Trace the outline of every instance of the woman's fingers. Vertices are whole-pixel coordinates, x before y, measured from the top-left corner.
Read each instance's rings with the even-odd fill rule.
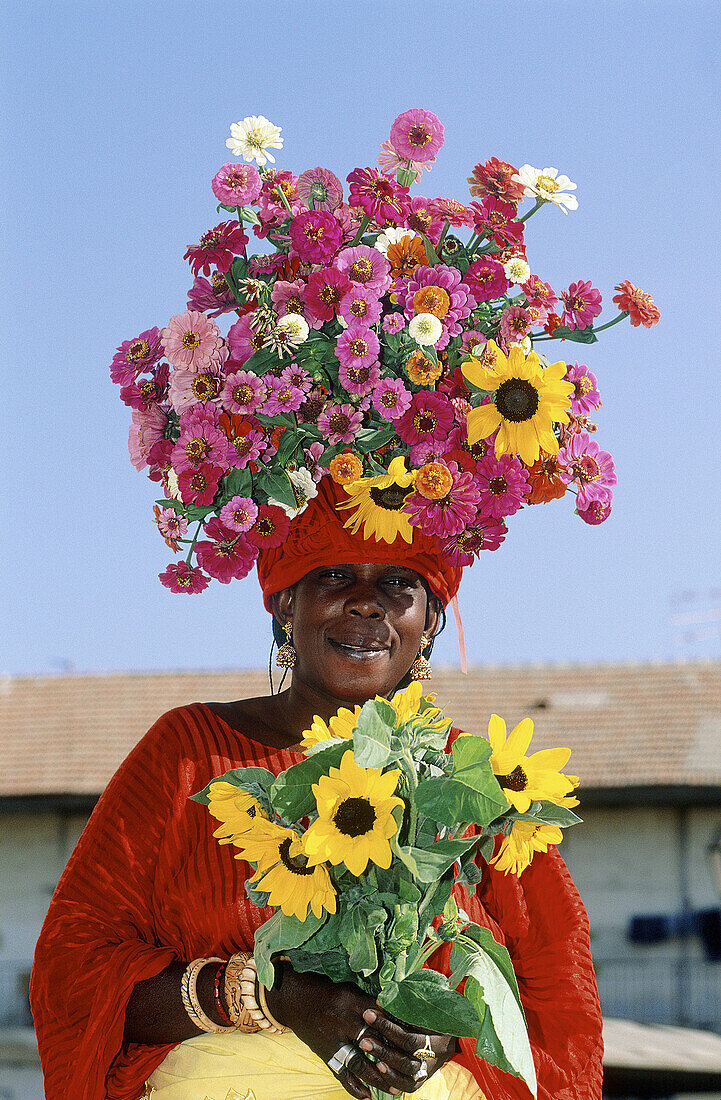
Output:
[[[392,1078],[402,1091],[412,1091],[411,1085],[418,1080],[417,1074],[421,1068],[421,1061],[403,1053],[368,1032],[363,1038],[360,1044],[361,1050],[373,1056],[380,1071],[386,1074],[386,1080]],[[435,1067],[429,1065],[429,1072]]]

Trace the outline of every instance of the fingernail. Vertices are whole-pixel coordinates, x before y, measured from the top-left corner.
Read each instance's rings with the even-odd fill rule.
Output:
[[[366,1023],[372,1024],[376,1021],[377,1017],[376,1012],[371,1009],[367,1009],[363,1014],[363,1017]]]
[[[359,1045],[361,1049],[367,1052],[372,1051],[373,1047],[372,1042],[368,1039],[363,1038]]]
[[[382,1062],[378,1062],[375,1067],[383,1074],[387,1074],[389,1071],[388,1066]]]
[[[400,1095],[400,1090],[394,1087],[391,1087],[390,1090],[391,1094],[396,1095]]]

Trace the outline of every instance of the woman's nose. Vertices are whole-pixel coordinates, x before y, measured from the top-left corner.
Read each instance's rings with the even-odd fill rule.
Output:
[[[365,618],[381,619],[385,617],[385,609],[375,586],[358,584],[346,600],[345,609],[348,614]]]

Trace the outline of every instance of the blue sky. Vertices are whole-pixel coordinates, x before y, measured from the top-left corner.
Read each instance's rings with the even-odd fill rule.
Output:
[[[5,591],[0,670],[14,674],[110,670],[256,667],[266,663],[271,631],[253,578],[188,598],[169,594],[156,579],[170,557],[151,520],[155,488],[127,459],[128,413],[109,379],[108,366],[119,343],[183,310],[191,280],[182,252],[216,221],[210,178],[225,160],[230,122],[261,113],[282,127],[285,146],[277,162],[298,172],[320,163],[344,178],[353,167],[372,164],[396,114],[412,106],[426,106],[445,122],[446,142],[422,192],[467,198],[466,178],[476,162],[495,155],[519,165],[555,166],[578,184],[579,210],[567,216],[546,207],[528,225],[530,266],[558,290],[589,277],[604,295],[604,321],[614,316],[613,285],[626,277],[654,295],[663,321],[650,331],[617,325],[589,349],[557,344],[559,357],[584,360],[599,379],[603,399],[597,440],[615,456],[619,481],[612,518],[598,529],[581,524],[566,500],[536,507],[511,517],[507,542],[468,570],[459,593],[471,663],[637,660],[721,655],[713,614],[719,595],[718,243],[719,239],[719,9],[717,3],[458,2],[266,3],[53,3],[18,1],[3,5],[2,93],[5,302],[2,407]],[[680,608],[710,615],[709,635],[681,638],[669,616]],[[457,664],[456,634],[450,622],[434,659]]]

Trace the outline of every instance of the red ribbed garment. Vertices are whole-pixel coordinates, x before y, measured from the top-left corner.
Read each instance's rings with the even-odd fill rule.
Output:
[[[302,757],[298,751],[273,749],[243,737],[201,703],[172,710],[159,719],[118,770],[102,796],[65,869],[50,906],[36,950],[31,986],[31,1002],[45,1079],[45,1100],[139,1100],[146,1079],[173,1047],[123,1044],[124,1015],[134,985],[162,971],[170,962],[252,949],[255,930],[273,911],[257,909],[247,900],[243,885],[250,868],[212,837],[214,822],[205,807],[187,799],[215,777],[236,766],[265,766],[277,774]],[[533,1048],[539,1084],[538,1100],[600,1100],[602,1083],[601,1021],[585,910],[559,854],[554,849],[536,858],[520,879],[487,869],[474,897],[458,887],[457,902],[509,950],[517,974]],[[472,1040],[461,1040],[463,1053],[457,1057],[470,1069],[489,1100],[530,1100],[526,1085],[474,1057]],[[440,970],[444,961],[440,955],[431,961]]]

